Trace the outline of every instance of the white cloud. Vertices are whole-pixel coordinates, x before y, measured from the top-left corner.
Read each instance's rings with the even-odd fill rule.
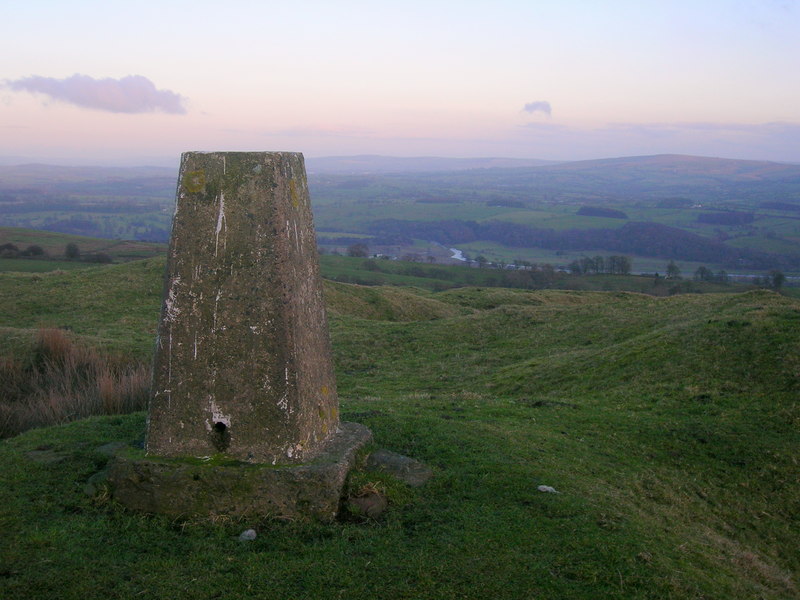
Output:
[[[530,113],[541,112],[545,113],[546,115],[551,116],[552,110],[550,103],[547,101],[535,101],[524,104],[523,111]]]
[[[159,111],[172,114],[185,114],[185,98],[169,90],[159,89],[146,77],[139,75],[133,75],[117,79],[110,78],[96,79],[86,75],[76,74],[64,79],[36,76],[3,82],[6,88],[16,91],[20,91],[46,95],[54,100],[86,108],[117,113],[145,113]]]

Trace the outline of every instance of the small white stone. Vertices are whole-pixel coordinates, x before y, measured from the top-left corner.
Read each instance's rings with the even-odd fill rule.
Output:
[[[251,541],[256,539],[257,535],[256,531],[253,529],[247,529],[240,534],[239,539],[241,541]]]
[[[558,494],[559,493],[557,490],[550,486],[544,485],[538,485],[537,490],[541,492]]]

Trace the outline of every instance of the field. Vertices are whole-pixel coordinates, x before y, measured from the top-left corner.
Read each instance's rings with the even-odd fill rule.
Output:
[[[133,239],[151,241],[166,241],[174,201],[175,183],[175,170],[151,167],[125,168],[93,167],[66,167],[30,164],[14,166],[0,166],[0,226],[9,226],[114,239]]]
[[[624,254],[632,258],[638,271],[661,272],[670,260],[682,261],[684,273],[703,265],[715,271],[762,275],[773,269],[800,276],[800,166],[787,164],[665,155],[555,164],[501,160],[459,161],[436,159],[395,159],[384,157],[352,157],[335,160],[310,160],[309,184],[317,228],[324,250],[344,252],[354,239],[366,242],[372,252],[400,256],[435,243],[464,250],[473,259],[479,252],[492,260],[541,260],[558,267],[584,255]],[[0,226],[38,229],[97,237],[159,242],[167,241],[174,200],[175,171],[168,169],[103,169],[30,166],[0,167]]]
[[[38,273],[49,272],[59,270],[70,270],[87,268],[87,264],[81,262],[62,260],[17,259],[12,259],[0,258],[0,272],[23,272]]]
[[[162,243],[108,239],[13,227],[0,227],[0,245],[12,244],[22,251],[32,245],[38,245],[44,252],[43,260],[37,259],[5,259],[0,265],[0,270],[41,271],[52,270],[56,268],[78,268],[82,263],[78,261],[59,261],[65,257],[65,249],[68,244],[75,244],[83,257],[106,253],[114,262],[123,262],[155,256],[166,252],[166,244]],[[36,265],[32,263],[52,263],[57,261],[62,262],[58,266]]]
[[[476,169],[455,172],[328,175],[311,178],[317,225],[322,232],[373,234],[376,251],[383,252],[384,240],[403,234],[414,239],[422,237],[460,248],[473,257],[481,248],[485,256],[530,260],[545,253],[553,266],[566,265],[563,255],[618,253],[621,241],[636,264],[647,265],[672,259],[732,272],[763,271],[762,263],[793,272],[800,270],[800,234],[798,172],[797,166],[679,156],[652,156],[547,165],[534,168]],[[512,234],[487,233],[487,225],[507,224],[559,233],[619,230],[632,223],[654,223],[665,227],[660,236],[667,239],[680,231],[695,236],[691,244],[698,246],[680,256],[647,239],[622,231],[619,239],[605,240],[598,245],[583,246],[566,237],[557,243],[543,246],[532,231],[527,232],[528,242],[507,243]],[[587,207],[616,210],[619,218],[578,214]],[[451,226],[453,222],[482,224],[471,238]],[[707,259],[709,250],[715,258]]]
[[[351,484],[385,487],[391,506],[377,521],[352,517],[330,524],[227,518],[176,520],[129,513],[105,498],[85,495],[86,481],[106,463],[103,444],[142,439],[145,413],[96,417],[30,431],[1,442],[0,517],[6,543],[0,545],[0,596],[4,598],[446,598],[787,598],[798,597],[800,481],[796,452],[800,438],[800,302],[769,291],[653,296],[636,293],[463,287],[448,289],[360,286],[327,280],[325,287],[343,418],[369,425],[378,445],[420,459],[436,470],[432,481],[415,490],[357,471]],[[40,325],[66,327],[75,341],[144,361],[151,354],[160,301],[162,258],[67,272],[0,274],[0,344],[1,355],[24,361]],[[259,534],[254,542],[239,542],[238,533],[252,526]],[[560,493],[540,493],[538,485],[550,485]]]
[[[574,275],[565,273],[534,270],[521,270],[428,264],[412,262],[323,255],[320,260],[323,275],[330,280],[365,285],[382,285],[411,286],[436,291],[465,286],[506,287],[528,289],[552,289],[598,291],[633,291],[658,296],[686,293],[727,292],[754,289],[753,285],[732,283],[724,284],[693,280],[690,270],[682,280],[668,280],[663,277],[664,265],[652,265],[661,269],[662,275],[657,278],[651,275]]]
[[[743,284],[719,284],[693,280],[693,273],[701,264],[684,261],[679,262],[683,280],[664,280],[667,264],[656,259],[646,259],[633,265],[636,271],[663,274],[660,278],[632,276],[586,275],[578,276],[550,270],[522,270],[470,267],[462,262],[444,260],[453,254],[444,247],[416,240],[414,246],[407,248],[421,261],[367,259],[337,255],[324,255],[320,258],[323,275],[331,280],[368,285],[390,285],[413,286],[431,290],[438,290],[466,286],[511,287],[531,289],[626,290],[658,295],[689,293],[742,291],[754,287]],[[150,257],[163,257],[166,252],[166,244],[103,239],[16,228],[0,228],[0,244],[13,243],[21,249],[34,244],[42,247],[46,253],[42,258],[0,258],[0,272],[39,273],[95,268],[103,263],[79,260],[59,260],[67,244],[76,244],[85,257],[104,252],[113,262],[119,263]],[[512,263],[515,249],[480,243],[464,246],[478,255],[484,255],[492,263]],[[532,251],[521,258],[540,264],[551,264],[558,261],[567,263],[584,257],[585,253],[570,252]],[[435,255],[436,264],[429,263],[426,258]]]

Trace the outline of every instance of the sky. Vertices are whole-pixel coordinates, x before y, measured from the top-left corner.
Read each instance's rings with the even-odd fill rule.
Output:
[[[499,157],[571,160],[671,153],[800,163],[800,0],[673,0],[517,1],[513,0],[291,1],[74,0],[6,2],[0,24],[0,159],[73,164],[176,164],[183,150],[297,150],[310,157],[372,154],[395,156]]]

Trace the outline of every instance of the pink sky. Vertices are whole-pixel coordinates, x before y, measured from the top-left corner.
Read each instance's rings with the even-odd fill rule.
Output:
[[[296,6],[238,1],[223,4],[204,2],[134,3],[78,1],[25,3],[6,9],[0,29],[4,65],[0,93],[0,157],[78,163],[171,163],[184,150],[295,150],[313,156],[356,154],[525,157],[564,160],[640,154],[677,153],[800,162],[800,7],[796,1],[616,2],[405,2],[307,2]]]

